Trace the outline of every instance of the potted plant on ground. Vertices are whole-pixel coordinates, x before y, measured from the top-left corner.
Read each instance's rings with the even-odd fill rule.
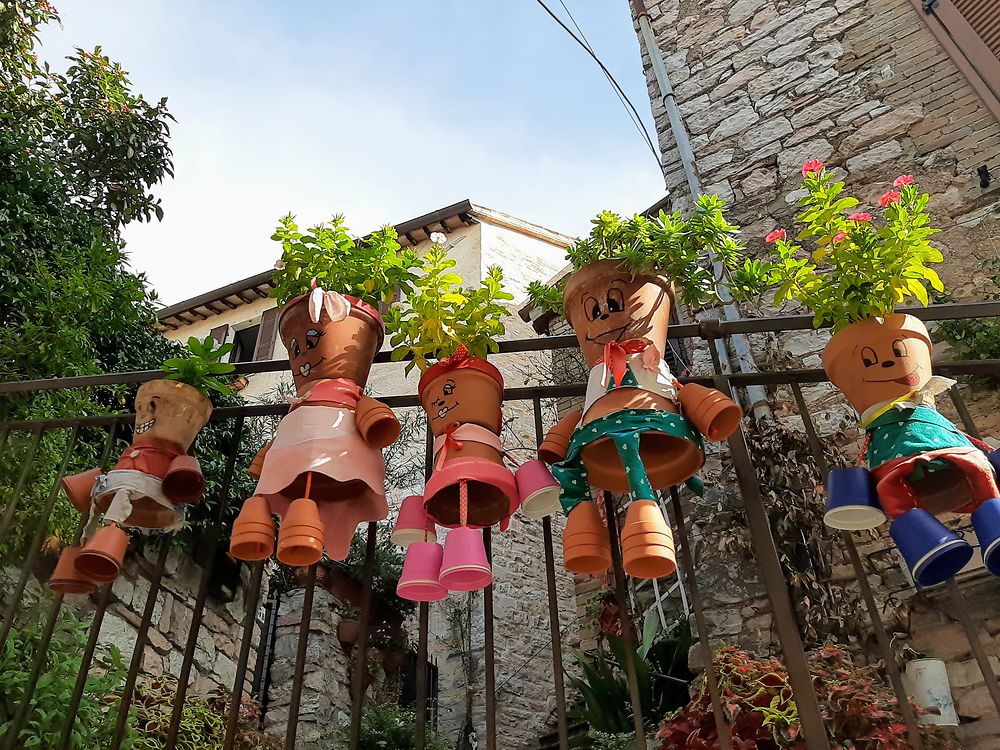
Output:
[[[259,477],[255,495],[246,502],[234,527],[230,553],[242,560],[265,560],[274,550],[273,513],[282,519],[277,548],[277,560],[293,566],[308,566],[321,560],[324,550],[331,559],[344,559],[358,523],[384,519],[388,514],[384,485],[385,468],[381,450],[396,440],[401,426],[387,406],[363,394],[373,360],[383,341],[385,328],[377,307],[410,290],[421,262],[414,250],[401,250],[393,227],[386,227],[361,240],[352,239],[340,215],[303,233],[289,215],[282,219],[272,239],[282,243],[283,251],[274,273],[272,295],[283,308],[278,318],[279,333],[288,354],[297,396],[288,415],[280,422],[273,441],[262,449],[250,471]]]
[[[115,580],[129,543],[125,528],[175,532],[182,526],[187,505],[199,501],[206,485],[197,459],[188,453],[193,442],[212,414],[209,392],[231,393],[221,377],[233,372],[234,366],[219,360],[232,349],[231,343],[217,348],[212,337],[201,341],[192,336],[183,355],[163,362],[164,377],[141,384],[135,396],[136,417],[132,442],[107,474],[99,468],[62,478],[62,484],[70,500],[80,513],[90,518],[82,546],[65,547],[49,586],[65,593],[84,593],[94,584]],[[98,520],[103,520],[103,528],[97,529]]]
[[[590,371],[583,408],[568,415],[550,430],[539,450],[561,485],[561,503],[569,515],[563,541],[566,568],[577,573],[600,573],[611,561],[609,542],[600,517],[591,500],[591,488],[631,494],[633,500],[623,533],[624,570],[634,577],[656,578],[673,572],[675,565],[671,533],[654,501],[654,491],[691,480],[704,462],[702,435],[713,441],[725,440],[737,427],[742,414],[738,406],[720,392],[694,384],[681,387],[663,360],[671,308],[677,296],[692,306],[719,300],[718,287],[724,283],[741,299],[760,286],[765,268],[745,258],[735,235],[737,228],[726,221],[723,202],[716,196],[701,196],[688,220],[678,214],[626,219],[606,211],[596,217],[591,234],[566,250],[573,270],[561,288],[533,282],[529,287],[530,298],[543,309],[563,314],[573,328]],[[728,272],[728,279],[717,279],[705,265],[706,249],[713,249]]]
[[[942,255],[928,240],[934,233],[927,210],[929,195],[921,192],[911,176],[901,175],[880,199],[881,218],[857,209],[859,200],[843,195],[844,185],[818,161],[803,165],[804,189],[798,220],[805,225],[798,238],[812,240],[816,249],[807,254],[780,229],[767,236],[775,255],[769,278],[777,287],[775,305],[794,299],[813,313],[815,326],[830,325],[834,333],[823,352],[824,370],[858,413],[867,437],[858,464],[867,456],[869,471],[859,466],[829,472],[826,523],[833,528],[851,530],[875,528],[890,516],[890,531],[918,585],[932,585],[950,578],[967,564],[973,553],[971,546],[946,528],[935,516],[948,512],[969,513],[982,547],[984,561],[992,573],[1000,575],[1000,490],[988,455],[993,448],[962,433],[935,409],[934,398],[955,383],[931,373],[932,342],[926,326],[914,316],[895,312],[896,306],[910,301],[928,304],[927,284],[939,291],[944,287],[930,264],[942,261]]]
[[[810,672],[831,747],[861,750],[910,750],[906,727],[899,712],[897,698],[875,666],[854,666],[848,653],[841,648],[825,647],[811,656]],[[716,652],[713,667],[723,699],[731,747],[761,750],[797,749],[806,747],[796,705],[785,667],[777,659],[763,657],[726,645]],[[698,695],[684,707],[666,716],[656,736],[662,743],[663,750],[701,750],[720,747],[707,681],[703,681]],[[955,747],[949,740],[929,729],[921,730],[922,746],[939,750]],[[915,713],[923,713],[919,707],[914,707]]]
[[[503,529],[520,502],[514,474],[505,466],[500,437],[502,422],[503,376],[485,357],[498,349],[498,340],[505,330],[503,319],[508,313],[502,303],[514,298],[503,290],[501,269],[492,267],[477,288],[461,288],[462,279],[452,270],[456,264],[437,243],[425,254],[425,274],[416,280],[411,295],[388,311],[388,323],[392,332],[393,360],[411,359],[406,368],[422,370],[417,391],[434,438],[433,470],[423,493],[423,509],[430,521],[451,529],[443,549],[436,541],[414,541],[408,547],[406,563],[398,590],[403,598],[429,601],[443,598],[448,590],[469,591],[484,588],[493,580],[480,529],[499,524]]]

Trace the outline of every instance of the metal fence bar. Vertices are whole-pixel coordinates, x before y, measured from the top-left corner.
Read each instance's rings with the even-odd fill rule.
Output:
[[[226,733],[222,750],[233,750],[237,726],[244,689],[257,608],[262,584],[264,561],[254,562],[249,583],[245,591],[245,609],[240,646],[227,721]],[[257,646],[263,652],[263,642]]]
[[[8,730],[2,746],[4,750],[11,750],[16,746],[19,735],[30,713],[32,698],[44,665],[46,661],[46,653],[57,623],[59,611],[64,595],[60,593],[55,596],[54,605],[50,607],[49,613],[38,649],[35,655],[32,670],[25,686],[21,701],[14,719]]]
[[[953,577],[946,582],[947,589],[952,599],[955,611],[965,632],[974,656],[979,667],[993,703],[1000,714],[1000,688],[992,666],[977,633],[959,588]]]
[[[104,584],[101,588],[95,613],[90,628],[87,645],[81,659],[81,663],[67,713],[65,726],[58,746],[60,750],[70,750],[72,732],[89,675],[90,669],[96,649],[105,612],[111,597],[112,589],[112,584]]]
[[[961,394],[959,387],[956,383],[948,391],[951,400],[963,424],[964,430],[967,434],[978,439],[982,437],[966,404]]]
[[[615,506],[612,493],[605,491],[602,493],[607,522],[615,584],[615,594],[621,617],[625,656],[624,666],[629,687],[635,736],[633,745],[636,750],[646,750],[645,728],[635,662],[636,650],[633,634],[633,627],[629,601],[622,562]]]
[[[176,693],[165,745],[166,750],[175,750],[192,666],[206,601],[216,558],[214,554],[210,554],[204,562],[197,596],[192,613],[191,629],[187,639],[180,669]],[[217,513],[209,537],[209,547],[214,553],[221,535],[223,521],[228,505],[228,497],[232,483],[236,461],[240,451],[245,419],[241,417],[236,422],[231,447],[219,492]]]
[[[362,596],[359,619],[359,636],[355,646],[352,682],[352,697],[350,739],[349,750],[357,750],[360,744],[362,716],[365,694],[364,678],[366,671],[369,633],[372,610],[372,588],[371,583],[374,571],[377,536],[377,522],[369,522],[367,526],[366,552],[363,569]]]
[[[486,721],[486,750],[496,750],[496,697],[494,623],[493,592],[494,588],[492,583],[483,590],[484,619],[485,685]],[[483,538],[488,564],[492,565],[492,529],[488,527],[483,530]]]
[[[46,625],[35,655],[31,673],[22,696],[21,702],[15,715],[14,723],[7,738],[12,743],[19,733],[28,717],[38,679],[46,662],[48,649],[58,621],[58,616],[64,600],[63,594],[57,594],[49,605],[49,612],[46,618]],[[105,465],[111,452],[117,431],[117,425],[108,429],[108,437],[105,444],[100,461],[100,465]],[[73,543],[77,544],[88,520],[85,516],[80,518],[73,536]]]
[[[416,669],[416,694],[415,706],[416,718],[415,741],[415,750],[424,750],[426,739],[427,702],[428,684],[427,668],[428,650],[429,608],[428,602],[420,602],[418,610],[418,647]]]
[[[316,581],[317,563],[309,567],[304,593],[303,606],[300,622],[297,646],[296,660],[294,669],[289,707],[289,713],[285,738],[285,750],[295,750],[299,709],[303,684],[304,672]]]
[[[819,707],[801,637],[772,533],[743,429],[742,423],[728,440],[729,448],[741,493],[756,558],[770,603],[789,678],[796,702],[806,744],[808,750],[830,750],[830,745]],[[734,395],[728,377],[722,374],[722,367],[715,349],[710,347],[716,374],[714,387],[728,395]]]
[[[126,727],[133,694],[141,666],[154,610],[159,594],[162,576],[170,549],[168,539],[162,538],[160,551],[150,579],[150,585],[135,643],[133,647],[133,652],[120,703],[111,750],[119,750],[125,738]]]
[[[40,514],[35,532],[29,544],[27,555],[22,563],[21,571],[18,582],[12,595],[9,609],[0,632],[0,643],[5,643],[17,614],[26,585],[46,531],[48,521],[58,496],[61,484],[61,480],[67,469],[79,432],[79,426],[72,428],[63,457],[51,489],[46,506]]]
[[[556,581],[553,537],[551,516],[544,516],[542,522],[547,593],[550,627],[550,636],[556,704],[559,750],[569,750],[562,654],[562,646],[558,596]],[[540,398],[536,397],[532,401],[536,444],[540,445],[544,436]]]
[[[42,424],[36,424],[33,430],[33,436],[27,454],[23,460],[23,467],[4,512],[3,518],[0,522],[0,544],[5,540],[11,524],[17,505],[34,465],[34,459],[42,437],[43,429]]]
[[[707,623],[699,587],[696,580],[693,551],[684,518],[677,487],[670,488],[672,510],[680,544],[681,562],[677,570],[682,589],[686,582],[690,593],[690,598],[694,612],[702,658],[705,665],[705,675],[713,710],[713,714],[721,750],[731,750],[730,729],[726,721],[717,679]]]
[[[907,729],[907,736],[913,750],[922,750],[923,745],[916,716],[904,687],[901,674],[892,651],[890,640],[884,626],[859,553],[850,532],[842,531],[840,535],[848,554],[868,612],[870,621],[885,662],[890,685],[896,695],[900,711]],[[790,383],[812,453],[821,472],[821,478],[825,482],[829,467],[820,441],[799,384],[793,378]]]

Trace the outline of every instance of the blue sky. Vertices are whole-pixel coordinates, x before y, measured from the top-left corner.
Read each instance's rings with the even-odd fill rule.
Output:
[[[169,304],[268,268],[280,252],[269,236],[279,216],[291,210],[307,225],[341,211],[358,235],[385,223],[397,223],[464,198],[570,234],[586,232],[590,217],[605,207],[623,212],[640,211],[663,196],[663,183],[655,161],[595,64],[532,0],[435,0],[364,2],[318,2],[159,0],[65,0],[57,3],[64,26],[47,30],[43,55],[54,63],[72,47],[100,44],[130,72],[136,88],[153,101],[164,95],[177,122],[172,135],[176,178],[160,188],[166,214],[162,223],[132,225],[126,235],[134,268],[146,272],[163,301]],[[599,55],[626,90],[652,132],[649,103],[627,0],[565,0]],[[563,15],[557,0],[549,6]]]

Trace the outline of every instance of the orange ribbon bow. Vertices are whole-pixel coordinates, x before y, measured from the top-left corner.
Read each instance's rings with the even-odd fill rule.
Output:
[[[630,354],[645,353],[650,349],[655,352],[655,348],[650,340],[643,338],[621,342],[613,341],[606,343],[602,357],[597,360],[597,364],[604,364],[605,368],[601,384],[607,386],[609,372],[613,376],[616,387],[620,387],[627,371],[627,361]],[[655,365],[651,368],[643,356],[643,366],[647,369],[655,369]]]

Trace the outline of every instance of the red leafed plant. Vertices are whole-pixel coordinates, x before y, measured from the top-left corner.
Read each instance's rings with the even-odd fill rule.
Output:
[[[812,655],[810,669],[832,750],[911,750],[902,718],[897,710],[898,700],[877,667],[855,666],[847,652],[837,647],[824,647]],[[806,747],[786,670],[780,661],[727,646],[717,651],[713,662],[718,680],[733,750],[796,750]],[[663,750],[716,750],[720,746],[707,685],[703,684],[698,696],[687,705],[665,718],[656,736],[662,743]],[[921,731],[924,748],[937,750],[956,750],[958,746],[924,726]]]

